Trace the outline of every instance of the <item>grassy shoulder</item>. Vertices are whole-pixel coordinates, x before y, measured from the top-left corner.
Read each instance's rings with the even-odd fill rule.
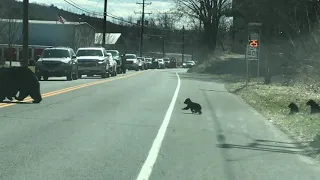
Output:
[[[246,88],[243,83],[228,83],[225,88],[230,92],[239,96],[263,115],[271,122],[276,125],[293,139],[301,145],[305,150],[305,154],[314,158],[318,161],[320,160],[320,140],[318,140],[318,134],[320,134],[320,115],[309,115],[309,108],[305,104],[309,99],[313,99],[319,102],[320,100],[320,95],[306,90],[302,85],[289,86],[273,85],[265,85],[257,81],[250,83]],[[288,115],[289,111],[287,107],[290,102],[294,102],[300,107],[300,113],[293,115]]]
[[[262,114],[269,121],[290,136],[292,140],[296,141],[304,150],[305,154],[314,158],[320,163],[320,115],[310,115],[306,102],[310,99],[320,102],[320,84],[318,80],[314,78],[314,71],[310,71],[310,67],[308,70],[309,74],[306,73],[306,68],[300,75],[300,79],[296,79],[293,86],[283,86],[277,77],[273,80],[274,84],[268,85],[263,85],[263,79],[252,79],[246,88],[245,86],[243,74],[238,76],[235,72],[236,68],[241,65],[236,63],[243,60],[242,55],[232,54],[222,54],[221,56],[217,56],[188,70],[189,73],[209,74],[215,80],[221,81],[226,84],[226,89],[230,92],[239,96],[250,105]],[[300,113],[293,115],[289,115],[289,108],[287,107],[291,102],[295,102],[298,106],[300,110]],[[234,64],[228,64],[231,60]],[[275,83],[279,81],[279,85]],[[212,74],[213,71],[216,74]]]

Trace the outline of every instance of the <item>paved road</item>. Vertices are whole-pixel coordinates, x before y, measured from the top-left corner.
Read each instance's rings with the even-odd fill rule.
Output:
[[[238,98],[226,92],[222,84],[210,82],[207,77],[197,77],[185,74],[183,70],[178,70],[180,77],[180,85],[175,70],[150,70],[138,74],[134,72],[105,80],[97,79],[87,79],[70,82],[62,81],[41,82],[44,99],[41,104],[30,104],[0,105],[0,179],[9,180],[89,180],[105,180],[109,179],[130,180],[148,178],[152,180],[245,180],[299,180],[320,179],[319,167],[311,160],[298,154],[299,150],[281,133],[267,123],[260,115]],[[182,112],[183,102],[187,96],[203,105],[203,115],[191,115],[188,111]]]

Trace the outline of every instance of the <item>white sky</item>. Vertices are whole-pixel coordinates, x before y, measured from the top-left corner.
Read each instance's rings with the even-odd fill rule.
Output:
[[[141,16],[140,14],[135,14],[135,12],[142,12],[142,5],[135,4],[138,2],[142,2],[142,0],[108,0],[108,4],[107,9],[108,14],[112,14],[113,16],[126,18],[131,15],[137,18]],[[89,11],[95,12],[98,14],[103,15],[104,0],[65,0],[71,3],[74,3],[80,7],[85,9]],[[151,2],[152,4],[146,6],[145,11],[155,13],[162,12],[166,12],[170,10],[170,8],[174,8],[174,3],[170,0],[146,0],[146,2]],[[78,13],[83,13],[84,12],[74,7],[63,0],[29,0],[29,2],[35,2],[41,4],[45,4],[49,5],[52,4],[62,9]]]
[[[30,3],[35,3],[48,5],[52,4],[67,11],[74,12],[79,14],[83,13],[88,14],[88,13],[78,9],[68,3],[74,4],[79,7],[86,10],[96,14],[102,17],[103,13],[104,4],[104,0],[29,0]],[[137,4],[137,2],[141,3],[143,0],[108,0],[107,12],[112,15],[116,17],[123,17],[126,21],[128,16],[133,16],[135,21],[141,18],[141,14],[135,14],[135,12],[142,12],[142,5]],[[171,10],[175,7],[173,0],[146,0],[146,3],[151,3],[151,5],[146,5],[145,10],[146,13],[151,13],[156,14],[162,12],[167,12]],[[189,25],[185,22],[187,21],[183,21],[176,24],[178,28],[182,28],[183,23],[188,29]],[[146,19],[153,16],[152,14],[150,15],[146,15]],[[114,21],[112,18],[108,17],[108,21]],[[23,1],[19,0],[17,1]]]

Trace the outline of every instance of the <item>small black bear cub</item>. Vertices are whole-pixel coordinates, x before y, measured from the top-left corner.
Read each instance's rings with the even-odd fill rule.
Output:
[[[314,100],[310,99],[306,104],[306,105],[310,106],[310,110],[311,108],[310,112],[311,114],[316,113],[320,113],[320,108],[319,104],[314,101]]]
[[[186,110],[190,109],[192,113],[197,113],[202,114],[201,108],[202,110],[202,108],[200,104],[193,102],[192,102],[190,98],[187,98],[184,102],[184,104],[187,104],[187,106],[181,110]]]
[[[292,114],[298,113],[299,112],[299,108],[298,107],[295,103],[291,102],[288,106],[289,109],[290,107],[290,113],[289,111],[290,116]]]

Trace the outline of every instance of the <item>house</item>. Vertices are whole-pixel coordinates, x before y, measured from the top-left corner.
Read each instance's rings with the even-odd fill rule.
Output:
[[[29,46],[31,50],[33,46],[41,47],[52,46],[64,46],[73,48],[76,51],[79,47],[94,46],[95,31],[94,27],[85,22],[66,22],[62,23],[58,21],[49,21],[29,20]],[[22,33],[23,21],[20,19],[0,19],[0,29],[1,59],[3,61],[18,61],[22,59],[21,53],[19,53],[22,48],[22,42],[23,38]]]
[[[112,49],[117,50],[121,53],[127,53],[127,45],[121,33],[106,33],[105,38],[105,48],[108,49]],[[95,45],[98,46],[102,46],[103,33],[95,33]]]
[[[95,28],[87,23],[85,22],[66,22],[62,23],[58,21],[49,21],[29,20],[29,44],[33,45],[56,46],[66,46],[74,48],[76,50],[80,47],[88,46],[92,46],[94,42]],[[2,29],[0,32],[0,44],[22,44],[22,25],[23,21],[20,19],[0,19],[0,29]]]

